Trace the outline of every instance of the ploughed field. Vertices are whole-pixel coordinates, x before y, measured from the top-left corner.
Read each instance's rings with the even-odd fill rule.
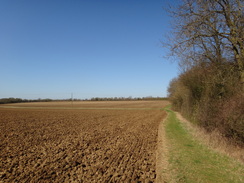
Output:
[[[16,104],[0,105],[0,182],[90,182],[155,182],[156,178],[156,156],[158,127],[166,115],[162,109],[168,103],[164,101],[131,101],[127,102],[75,102],[72,104],[69,102],[57,102]]]

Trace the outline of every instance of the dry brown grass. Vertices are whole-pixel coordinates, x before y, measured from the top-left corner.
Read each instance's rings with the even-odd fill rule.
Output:
[[[178,119],[185,124],[195,138],[199,140],[204,144],[216,151],[222,154],[226,155],[235,159],[244,164],[244,148],[239,147],[232,142],[228,139],[224,137],[220,133],[216,131],[210,132],[206,132],[206,130],[198,126],[194,125],[184,118],[180,113],[176,112],[175,112],[177,116]]]

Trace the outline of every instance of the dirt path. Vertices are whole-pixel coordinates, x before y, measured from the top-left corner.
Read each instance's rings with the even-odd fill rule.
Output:
[[[166,114],[164,111],[156,109],[152,110],[94,110],[30,109],[5,109],[1,108],[0,113],[0,182],[71,182],[156,182],[156,154],[158,133],[161,134],[158,128]]]
[[[170,181],[170,175],[168,169],[168,157],[167,159],[168,150],[167,143],[165,135],[165,123],[167,116],[166,116],[164,120],[159,124],[158,131],[157,149],[156,156],[156,172],[157,176],[156,179],[156,183],[165,183]]]

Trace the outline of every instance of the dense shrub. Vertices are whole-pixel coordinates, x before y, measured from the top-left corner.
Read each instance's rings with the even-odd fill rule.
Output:
[[[177,78],[172,80],[168,89],[169,97],[172,103],[174,109],[179,111],[193,122],[198,124],[209,131],[217,130],[227,137],[234,140],[236,143],[244,145],[244,96],[242,90],[242,85],[238,73],[238,68],[231,63],[224,63],[226,64],[216,65],[212,64],[197,66],[183,73]]]

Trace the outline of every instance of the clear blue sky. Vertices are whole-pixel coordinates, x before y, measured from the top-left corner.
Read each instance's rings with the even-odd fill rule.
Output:
[[[178,75],[177,66],[164,58],[166,51],[160,43],[166,34],[170,32],[170,18],[162,8],[173,2],[168,0],[47,0],[0,0],[0,64],[1,68],[0,77],[0,98],[13,97],[32,99],[39,98],[69,98],[72,92],[75,98],[108,97],[131,97],[159,96],[164,98],[167,94],[167,88],[170,80]]]

